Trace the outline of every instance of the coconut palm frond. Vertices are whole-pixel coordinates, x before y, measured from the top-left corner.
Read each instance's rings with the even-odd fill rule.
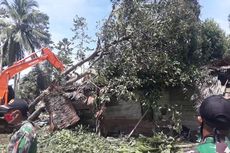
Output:
[[[48,40],[50,36],[47,32],[42,31],[34,29],[31,31],[31,33],[32,35],[39,40]]]
[[[1,26],[0,30],[4,30],[2,29],[5,28],[11,25],[10,24],[10,23],[6,21],[8,20],[0,18],[0,28]]]
[[[11,34],[12,36],[15,31],[15,28],[17,28],[13,25],[8,26],[10,27],[5,28],[5,32],[7,37],[11,37]]]
[[[27,12],[35,8],[38,8],[38,4],[37,1],[31,0],[14,0],[13,3],[16,9],[17,7],[18,11],[22,12],[26,11],[24,12]]]
[[[37,48],[41,48],[41,43],[42,41],[37,39],[36,37],[32,36],[27,36],[30,38],[29,41],[32,45],[33,43],[33,46]]]
[[[22,34],[21,30],[20,30],[16,32],[14,36],[14,41],[21,43],[22,39],[21,41],[21,32]]]
[[[27,8],[28,10],[35,7],[36,8],[40,7],[39,6],[37,2],[38,1],[31,0],[27,0],[26,10]]]
[[[7,38],[5,41],[4,45],[3,43],[3,56],[6,56],[8,49],[8,43],[10,38]]]
[[[13,10],[14,10],[19,14],[22,16],[24,13],[25,15],[25,10],[23,5],[23,1],[25,0],[14,0],[13,5]]]
[[[11,5],[9,4],[7,0],[1,0],[0,3],[0,5],[2,5],[6,7],[8,10],[10,8],[11,10]]]
[[[14,32],[13,33],[14,29],[12,26],[13,25],[8,24],[10,25],[1,28],[0,31],[2,39],[3,39],[5,40],[1,42],[3,42],[7,41],[9,38]]]
[[[15,9],[14,10],[14,5],[10,4],[7,0],[2,0],[2,2],[0,4],[1,5],[4,7],[5,7],[5,14],[7,14],[9,16],[13,17],[15,20],[18,16],[18,15]]]
[[[7,56],[8,62],[11,65],[13,60],[19,59],[24,56],[23,51],[27,50],[33,52],[37,47],[40,48],[40,43],[43,42],[49,42],[50,36],[47,31],[48,27],[47,28],[48,22],[48,16],[42,13],[37,10],[34,9],[38,7],[38,3],[34,0],[12,0],[12,3],[9,3],[9,0],[0,0],[1,1],[0,5],[2,5],[7,16],[9,20],[9,23],[4,23],[7,22],[0,21],[0,27],[4,27],[0,30],[1,32],[1,37],[4,37],[5,42],[4,43],[4,56]]]
[[[41,11],[35,10],[34,9],[31,13],[27,14],[28,15],[24,17],[26,18],[28,22],[32,23],[34,25],[44,25],[48,24],[49,17],[45,14],[40,12]]]
[[[21,50],[26,50],[30,52],[34,52],[34,48],[32,44],[30,43],[29,39],[25,33],[21,31],[18,31],[18,32],[15,37],[15,41],[19,43],[20,45],[21,43]]]
[[[7,8],[6,11],[7,16],[13,21],[15,22],[19,22],[17,21],[20,20],[20,16],[17,11],[13,8],[11,7],[12,8]]]
[[[34,52],[35,50],[33,44],[31,42],[29,36],[28,38],[28,34],[27,36],[24,32],[21,36],[23,42],[21,43],[25,45],[23,46],[25,50],[27,50],[29,52]]]
[[[6,16],[6,12],[4,8],[0,8],[0,17],[5,17]]]

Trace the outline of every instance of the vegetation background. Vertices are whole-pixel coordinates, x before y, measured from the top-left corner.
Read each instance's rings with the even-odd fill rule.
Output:
[[[161,106],[158,102],[162,95],[162,91],[167,88],[180,87],[182,92],[187,95],[188,91],[192,89],[194,93],[199,95],[199,87],[206,82],[203,81],[207,76],[206,67],[217,60],[228,58],[230,53],[230,41],[229,37],[213,19],[200,20],[200,3],[196,0],[112,0],[112,9],[108,18],[104,20],[102,25],[97,33],[97,44],[96,49],[100,48],[101,54],[97,60],[93,59],[88,63],[96,72],[93,82],[99,86],[107,86],[106,90],[97,99],[98,105],[112,101],[129,100],[140,103],[145,110],[152,110],[157,114]],[[0,62],[1,67],[12,64],[26,55],[26,50],[33,52],[41,47],[47,46],[56,49],[59,57],[66,65],[71,66],[75,60],[84,60],[89,52],[95,49],[91,47],[95,41],[87,34],[87,22],[85,18],[77,16],[73,19],[73,28],[72,26],[73,37],[69,38],[64,38],[57,43],[52,42],[49,31],[49,16],[39,11],[38,2],[31,0],[0,0],[0,41],[1,45]],[[145,138],[141,138],[131,141],[124,140],[124,143],[118,142],[112,143],[103,138],[98,137],[94,134],[79,130],[72,131],[64,130],[49,136],[41,136],[39,142],[40,149],[45,148],[45,150],[53,151],[56,149],[61,152],[70,152],[74,148],[79,151],[86,152],[98,152],[97,148],[101,148],[101,152],[108,150],[116,152],[156,152],[169,151],[173,152],[175,138],[157,133],[151,139]],[[20,76],[15,77],[15,88],[19,97],[27,100],[32,101],[47,87],[57,74],[47,62],[42,65],[38,66],[30,72],[18,82]],[[180,124],[177,124],[179,120],[175,119],[175,130],[180,130]],[[49,146],[44,146],[46,140],[50,140]],[[175,109],[174,105],[169,108]]]

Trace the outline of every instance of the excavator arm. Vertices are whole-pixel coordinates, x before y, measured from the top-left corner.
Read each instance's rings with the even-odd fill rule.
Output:
[[[4,70],[0,75],[0,103],[4,102],[5,105],[8,105],[8,81],[18,73],[21,72],[21,71],[33,66],[46,60],[50,62],[55,68],[61,70],[59,71],[63,71],[64,70],[64,66],[50,49],[46,48],[44,48],[40,50],[42,52],[40,56],[37,55],[37,53],[33,53],[27,57],[19,61],[18,61],[11,66]]]

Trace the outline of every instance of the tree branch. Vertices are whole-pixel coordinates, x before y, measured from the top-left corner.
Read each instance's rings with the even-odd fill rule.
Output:
[[[29,106],[29,109],[30,111],[35,109],[35,107],[40,101],[43,97],[47,95],[49,90],[50,90],[51,87],[49,87],[45,90],[37,97],[36,98]]]
[[[107,49],[110,47],[123,41],[126,41],[130,39],[131,37],[131,35],[127,36],[126,36],[119,38],[121,39],[115,40],[109,44],[105,45],[103,50],[102,48],[101,50],[101,46],[100,39],[98,39],[97,43],[97,47],[93,53],[87,58],[79,62],[68,69],[61,74],[64,75],[64,76],[68,74],[72,71],[76,69],[76,68],[93,59],[98,56],[101,56],[96,59],[96,62],[105,55],[109,54],[109,52],[107,52]],[[48,94],[50,89],[51,89],[51,86],[49,86],[46,90],[41,93],[29,106],[29,109],[32,113],[35,108],[35,107],[41,100],[44,97]],[[79,75],[76,77],[66,81],[66,85],[68,85],[82,78],[88,74],[90,74],[92,73],[88,71],[84,73]],[[94,61],[93,65],[95,63]],[[100,55],[98,54],[101,53]]]
[[[63,75],[67,75],[68,74],[72,71],[76,69],[78,67],[84,64],[84,63],[89,61],[97,56],[98,56],[98,54],[100,51],[99,47],[100,49],[100,40],[98,39],[97,43],[97,47],[95,51],[87,58],[74,65],[65,71],[64,70]]]
[[[98,61],[103,55],[107,54],[106,51],[108,50],[104,50],[107,49],[110,47],[123,41],[126,41],[130,39],[131,37],[131,35],[129,35],[127,36],[122,37],[118,40],[115,40],[109,44],[105,45],[105,48],[106,49],[101,49],[101,45],[100,40],[99,38],[97,42],[97,47],[95,51],[87,58],[74,65],[65,71],[64,70],[63,75],[67,75],[68,74],[72,71],[76,69],[78,67],[82,65],[86,62],[87,62],[91,60],[97,56],[99,56],[99,54],[100,52],[102,56],[98,59],[95,61]],[[93,65],[95,63],[94,61]]]
[[[89,74],[92,74],[91,71],[88,71],[82,74],[78,75],[76,75],[78,76],[71,79],[66,82],[66,86],[67,85],[73,84],[72,83],[77,81],[78,80],[79,80]]]

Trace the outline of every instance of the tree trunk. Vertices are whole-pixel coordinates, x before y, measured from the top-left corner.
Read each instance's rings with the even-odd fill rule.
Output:
[[[29,121],[33,121],[37,119],[41,112],[45,110],[45,106],[43,106],[39,108],[31,114],[28,118]]]
[[[14,87],[15,97],[17,95],[18,87],[18,77],[19,77],[17,73],[14,77]]]
[[[14,76],[14,87],[15,97],[16,97],[18,89],[18,81],[20,77],[20,72]],[[17,57],[15,57],[15,61],[12,63],[10,64],[12,64],[11,67],[14,63],[15,62],[17,62]]]

